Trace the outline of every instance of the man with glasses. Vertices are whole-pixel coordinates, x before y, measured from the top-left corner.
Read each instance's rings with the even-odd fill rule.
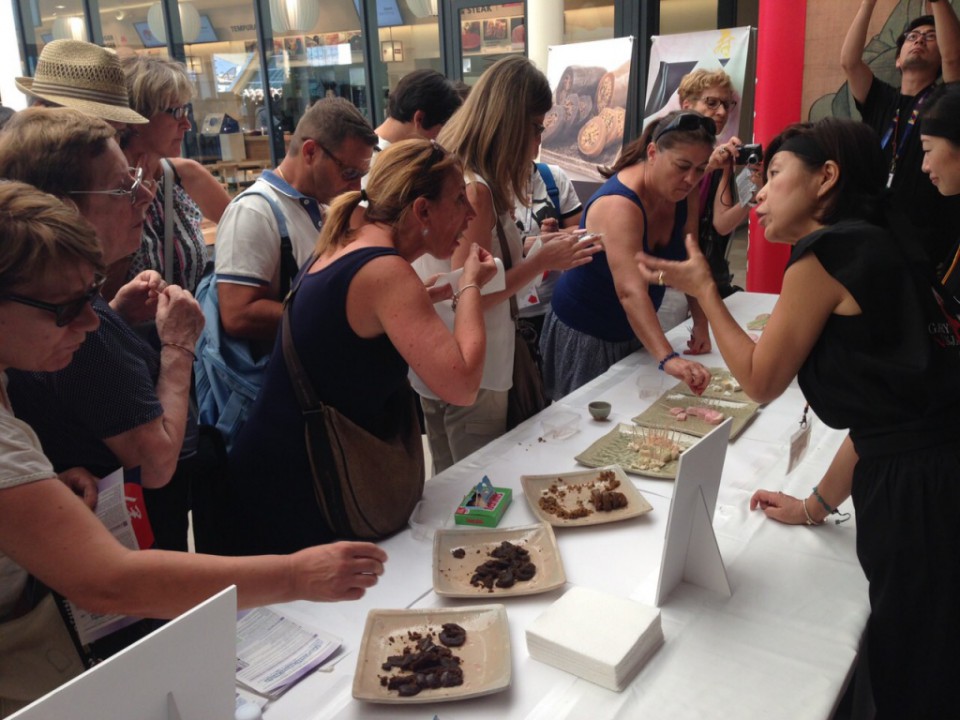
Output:
[[[377,137],[368,122],[352,104],[341,98],[325,98],[312,105],[297,124],[286,156],[275,171],[265,171],[250,190],[237,197],[227,208],[218,226],[215,249],[216,285],[223,328],[232,337],[256,341],[261,353],[268,353],[272,347],[281,316],[281,301],[291,277],[281,284],[281,232],[268,197],[281,212],[288,232],[296,267],[302,265],[312,253],[322,222],[322,208],[342,192],[360,189],[360,178],[367,172]]]
[[[932,14],[918,17],[909,22],[896,40],[896,67],[900,74],[900,87],[896,88],[876,77],[863,57],[868,30],[877,0],[863,0],[845,39],[841,52],[841,61],[851,93],[863,120],[878,133],[884,153],[887,186],[892,189],[894,201],[919,230],[923,247],[933,265],[940,264],[950,249],[960,217],[960,199],[942,197],[924,177],[921,167],[923,157],[917,120],[924,104],[942,72],[944,82],[960,80],[960,22],[950,3],[945,0],[931,0],[928,4]]]

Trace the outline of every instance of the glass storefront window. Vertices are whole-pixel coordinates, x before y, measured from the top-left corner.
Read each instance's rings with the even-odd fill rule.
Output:
[[[524,13],[524,3],[512,3],[461,8],[459,14],[461,32],[462,64],[463,82],[472,86],[487,68],[501,58],[513,54],[526,55],[526,31]]]
[[[662,35],[712,30],[717,29],[718,5],[718,0],[661,0],[660,9],[660,31]]]
[[[598,40],[612,39],[614,35],[614,0],[564,0],[564,43],[568,44]]]
[[[381,79],[375,83],[381,100],[379,117],[371,121],[375,127],[386,118],[387,94],[395,87],[402,77],[413,70],[430,69],[443,73],[440,43],[439,20],[435,13],[436,3],[429,0],[378,0],[378,20],[379,58],[383,72],[373,74]]]
[[[44,45],[55,39],[65,39],[88,40],[82,0],[19,0],[27,43],[36,45],[38,55]]]

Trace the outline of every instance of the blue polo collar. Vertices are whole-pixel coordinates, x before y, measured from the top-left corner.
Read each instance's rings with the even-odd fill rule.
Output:
[[[278,192],[296,201],[310,217],[313,224],[317,229],[322,229],[323,213],[320,204],[313,198],[301,193],[272,170],[264,170],[259,178]]]

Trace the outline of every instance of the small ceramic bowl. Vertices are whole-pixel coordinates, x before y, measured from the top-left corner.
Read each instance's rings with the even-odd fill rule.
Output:
[[[592,417],[596,420],[606,420],[610,414],[611,410],[611,405],[609,402],[599,401],[589,402],[588,409]]]

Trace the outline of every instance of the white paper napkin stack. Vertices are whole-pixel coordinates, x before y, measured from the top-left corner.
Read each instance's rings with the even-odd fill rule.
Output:
[[[621,692],[664,640],[659,609],[624,598],[582,587],[574,587],[541,614],[526,630],[527,647],[531,657],[576,675],[606,688]]]

